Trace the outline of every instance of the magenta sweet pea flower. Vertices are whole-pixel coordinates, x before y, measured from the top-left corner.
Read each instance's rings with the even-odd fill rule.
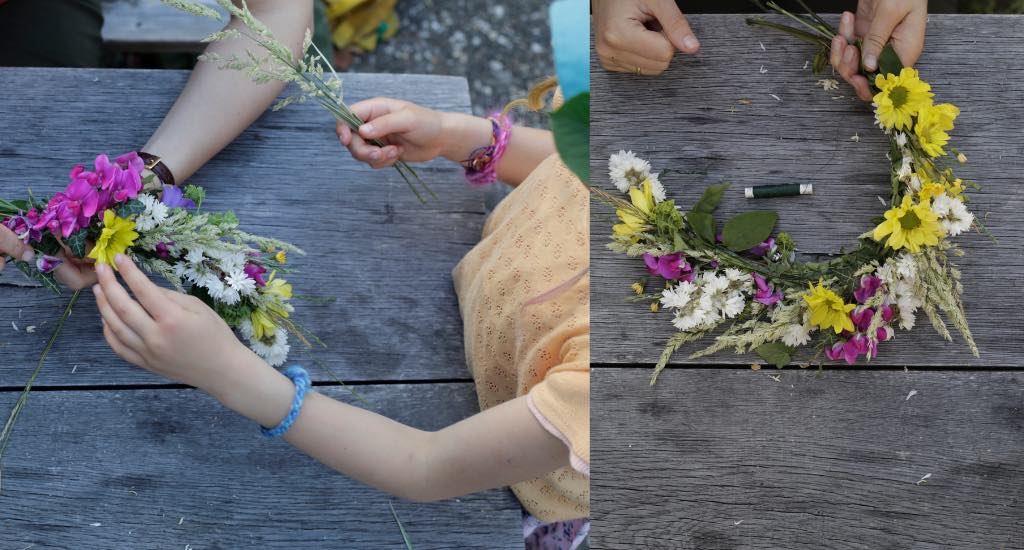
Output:
[[[162,259],[166,259],[170,258],[170,247],[175,243],[171,242],[169,243],[161,242],[155,246],[157,255]]]
[[[263,275],[268,270],[264,267],[253,263],[249,263],[243,268],[246,275],[254,281],[257,287],[264,287],[267,282],[263,279]]]
[[[861,332],[866,331],[870,325],[874,315],[875,311],[871,308],[858,307],[851,311],[849,315],[857,330]]]
[[[42,273],[50,273],[64,262],[60,258],[48,255],[41,255],[36,260],[36,268]]]
[[[28,243],[38,242],[42,237],[42,230],[35,227],[39,220],[39,214],[34,208],[24,215],[13,216],[9,217],[2,222],[4,226],[11,230],[21,240]]]
[[[180,188],[176,186],[164,185],[161,200],[168,208],[195,208],[196,204],[190,199],[184,197],[183,192]]]
[[[755,294],[755,300],[760,303],[766,305],[773,305],[779,302],[783,297],[782,292],[774,289],[773,285],[769,285],[766,279],[759,273],[753,271],[752,276],[756,285],[758,290]]]
[[[775,240],[773,237],[769,237],[767,240],[755,246],[748,251],[751,254],[758,257],[762,257],[769,252],[775,247]]]
[[[882,281],[879,277],[872,275],[865,275],[861,277],[859,288],[854,291],[854,297],[858,303],[864,303],[870,299],[876,294],[882,283]]]
[[[846,341],[840,340],[824,350],[826,356],[830,361],[835,361],[841,358],[845,342]]]
[[[654,256],[645,252],[643,258],[649,272],[653,275],[657,275],[668,280],[677,280],[681,279],[692,281],[693,277],[692,270],[692,266],[683,258],[682,254],[677,253],[660,256]]]
[[[882,316],[883,321],[887,323],[891,321],[894,315],[894,310],[890,305],[886,304],[881,306],[881,310]]]

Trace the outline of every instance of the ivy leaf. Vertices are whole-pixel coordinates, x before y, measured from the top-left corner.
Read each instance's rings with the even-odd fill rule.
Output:
[[[710,213],[698,212],[691,211],[687,213],[686,218],[696,234],[708,243],[715,243],[715,225],[713,217]]]
[[[759,356],[767,362],[772,364],[779,368],[783,367],[790,362],[793,349],[782,343],[775,342],[759,345],[754,351]]]
[[[681,251],[686,246],[679,231],[675,231],[673,235],[673,245],[674,251]]]
[[[691,207],[691,212],[711,214],[716,210],[720,203],[724,192],[730,187],[729,183],[711,184],[706,188],[700,200]]]
[[[879,74],[899,74],[903,67],[902,63],[894,49],[891,42],[884,47],[879,56],[878,65]]]
[[[550,114],[550,124],[555,140],[557,150],[563,162],[580,178],[583,183],[589,183],[589,137],[590,123],[589,92],[579,94],[565,102],[560,108]]]
[[[88,237],[88,229],[80,229],[69,236],[64,242],[71,251],[74,256],[81,258],[85,256],[86,252],[86,245]]]
[[[145,205],[140,201],[136,199],[131,199],[133,200],[120,204],[115,208],[115,212],[118,217],[127,219],[131,216],[140,214],[145,211]]]
[[[778,217],[777,212],[767,211],[753,211],[739,214],[730,219],[725,225],[723,231],[723,244],[733,251],[746,251],[761,243],[770,236]]]

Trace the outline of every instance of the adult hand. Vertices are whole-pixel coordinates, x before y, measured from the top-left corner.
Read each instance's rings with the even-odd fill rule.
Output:
[[[667,69],[676,50],[692,55],[700,49],[700,43],[674,0],[593,0],[592,5],[596,43],[595,47],[601,63],[607,70],[648,75],[657,75]]]
[[[62,253],[56,256],[61,262],[53,272],[58,282],[69,288],[76,290],[81,289],[93,284],[97,281],[95,272],[91,263],[81,259],[75,258],[68,254]],[[18,238],[16,234],[7,227],[0,225],[0,272],[6,267],[5,256],[10,256],[26,262],[32,262],[36,260],[36,255],[32,248]]]
[[[859,73],[861,63],[867,71],[876,71],[878,67],[878,58],[886,44],[891,40],[894,49],[904,66],[911,66],[916,63],[923,49],[927,15],[927,0],[860,0],[856,15],[846,11],[841,16],[838,35],[833,39],[830,58],[831,63],[843,78],[856,90],[858,97],[869,102],[872,97],[868,80]],[[858,39],[862,40],[863,56],[854,43]]]
[[[393,165],[396,161],[419,162],[431,160],[441,154],[446,137],[445,114],[402,100],[378,97],[353,104],[350,109],[366,122],[355,132],[343,121],[337,121],[336,130],[341,144],[348,148],[354,158],[367,163],[374,168],[381,168]],[[378,140],[384,143],[383,147],[375,145],[369,140]]]

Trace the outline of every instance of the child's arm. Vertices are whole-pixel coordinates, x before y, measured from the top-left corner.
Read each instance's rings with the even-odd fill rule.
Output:
[[[434,111],[409,102],[388,98],[374,98],[351,105],[351,109],[366,122],[355,135],[345,123],[338,122],[336,128],[341,143],[348,148],[356,159],[366,162],[376,169],[390,166],[400,159],[409,162],[427,161],[440,156],[457,163],[467,160],[475,149],[491,144],[492,125],[487,119],[463,114]],[[511,132],[511,138],[505,154],[497,165],[498,179],[514,186],[520,183],[546,158],[556,151],[551,132],[517,125]],[[383,148],[367,143],[367,139],[379,139],[387,144]]]
[[[434,433],[415,429],[373,413],[309,392],[299,417],[285,436],[285,440],[330,467],[391,494],[417,501],[439,500],[536,478],[569,464],[569,453],[564,443],[544,429],[528,408],[525,396],[487,410]],[[203,389],[230,408],[263,426],[276,426],[286,414],[296,391],[291,381],[272,368],[241,344],[223,321],[199,299],[155,286],[127,257],[117,257],[118,269],[139,302],[134,301],[117,281],[109,265],[97,266],[100,284],[93,288],[104,323],[104,335],[115,352],[123,359],[168,378]]]

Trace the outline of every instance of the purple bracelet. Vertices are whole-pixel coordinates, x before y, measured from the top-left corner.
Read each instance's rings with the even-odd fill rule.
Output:
[[[497,180],[496,166],[503,156],[509,143],[512,129],[512,123],[509,115],[498,112],[488,117],[492,124],[492,144],[478,148],[472,152],[469,159],[463,162],[465,169],[465,176],[468,183],[474,186],[481,186],[493,183]]]

